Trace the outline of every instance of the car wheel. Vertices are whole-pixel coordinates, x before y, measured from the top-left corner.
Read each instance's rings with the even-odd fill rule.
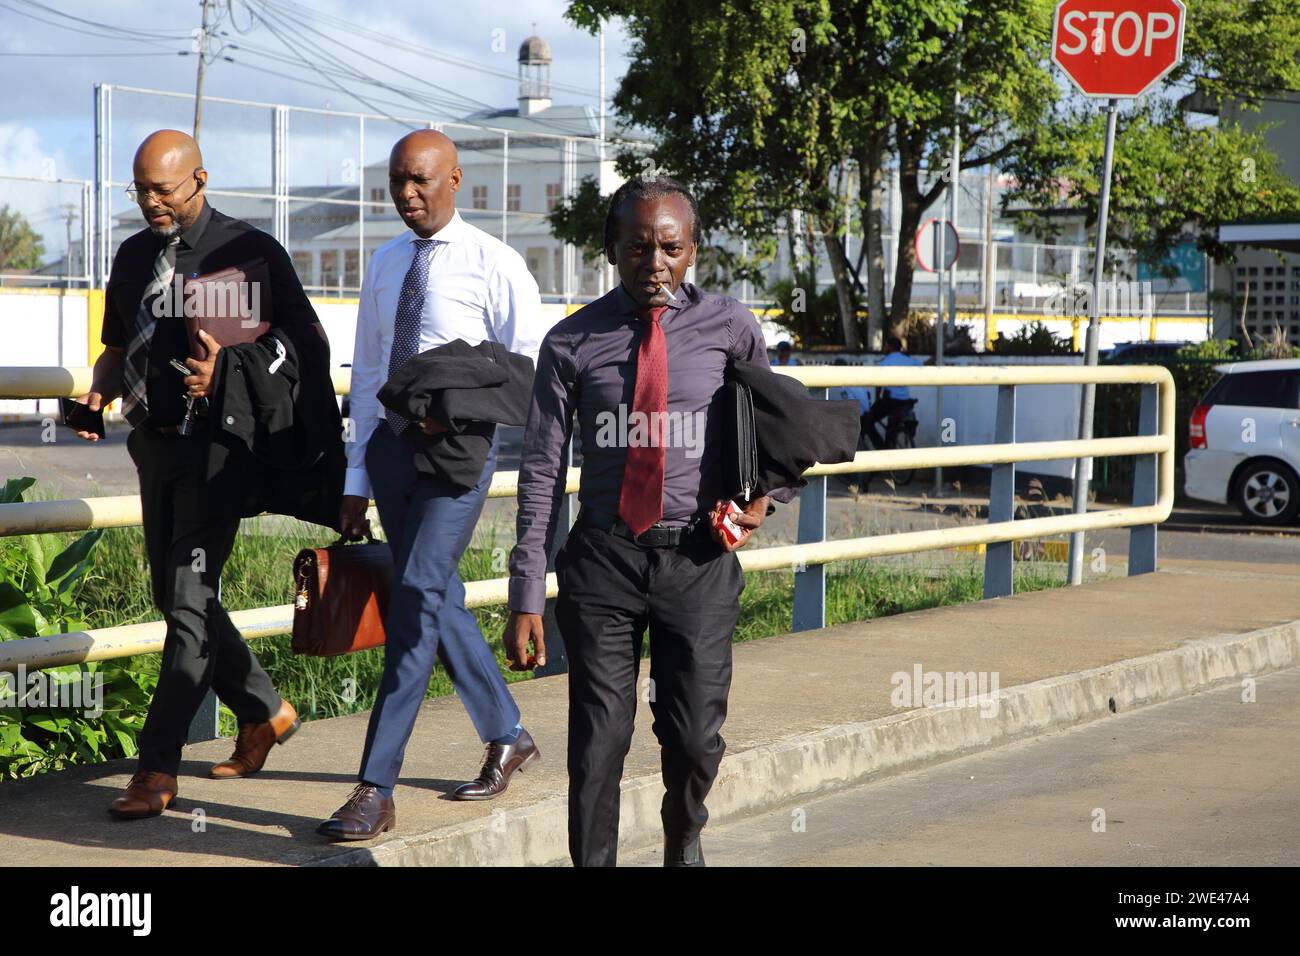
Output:
[[[1247,519],[1268,525],[1283,525],[1292,522],[1300,509],[1300,481],[1293,470],[1280,462],[1268,460],[1248,464],[1239,477],[1236,487],[1236,500],[1238,508]]]

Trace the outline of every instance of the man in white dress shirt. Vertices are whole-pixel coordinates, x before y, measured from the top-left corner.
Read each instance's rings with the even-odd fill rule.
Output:
[[[481,775],[453,792],[456,799],[487,800],[506,790],[512,772],[540,758],[536,746],[519,721],[519,711],[471,612],[464,605],[465,589],[456,569],[482,509],[495,467],[495,440],[478,484],[467,492],[415,470],[413,429],[433,436],[447,427],[432,419],[414,423],[385,410],[375,397],[389,375],[413,355],[460,338],[472,346],[490,340],[535,360],[545,330],[538,287],[521,256],[506,244],[461,219],[453,202],[462,178],[454,143],[440,132],[419,129],[398,141],[390,155],[389,188],[396,210],[410,230],[379,248],[370,260],[361,291],[352,368],[351,417],[354,426],[341,513],[343,536],[357,539],[370,530],[365,514],[372,492],[394,556],[394,580],[386,621],[385,670],[371,715],[357,787],[344,805],[317,832],[334,839],[369,839],[395,826],[393,788],[436,658],[441,659],[486,748]]]

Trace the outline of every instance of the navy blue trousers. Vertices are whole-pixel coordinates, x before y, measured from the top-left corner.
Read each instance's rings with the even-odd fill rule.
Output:
[[[359,778],[377,786],[393,787],[397,781],[407,745],[436,660],[440,658],[481,739],[485,742],[513,732],[520,714],[473,614],[464,606],[465,590],[457,566],[482,511],[495,466],[495,440],[479,481],[469,492],[419,474],[414,467],[412,447],[381,421],[368,442],[366,464],[381,522],[394,556],[394,579],[386,620],[385,668],[369,723]]]

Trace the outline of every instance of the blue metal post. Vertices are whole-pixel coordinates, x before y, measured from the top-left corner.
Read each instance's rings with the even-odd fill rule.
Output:
[[[825,627],[825,567],[821,563],[796,566],[792,622],[792,632]],[[800,491],[797,542],[801,544],[826,541],[826,512],[827,480],[826,475],[808,478],[808,485]],[[827,399],[827,388],[809,389],[811,398]]]
[[[1128,561],[1128,575],[1134,575],[1155,572],[1157,564],[1157,525],[1151,524],[1131,528]],[[1135,464],[1133,498],[1132,502],[1135,507],[1148,506],[1156,503],[1158,490],[1158,462],[1156,454],[1138,456]],[[1141,386],[1138,428],[1138,435],[1156,435],[1159,429],[1158,417],[1159,413],[1158,388],[1157,384],[1145,384]]]
[[[1013,592],[1013,572],[1014,542],[988,543],[986,551],[983,594],[984,598],[1010,596]],[[1009,463],[992,465],[988,519],[989,523],[1012,521],[1014,517],[1015,464]],[[1015,442],[1016,395],[1014,385],[1000,385],[998,391],[994,441],[998,444],[1011,444]]]

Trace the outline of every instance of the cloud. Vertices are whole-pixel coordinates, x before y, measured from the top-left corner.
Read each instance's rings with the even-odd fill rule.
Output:
[[[65,219],[69,207],[78,220],[81,214],[82,194],[80,185],[58,183],[53,180],[65,175],[67,165],[62,150],[48,148],[42,144],[41,134],[34,127],[0,121],[0,205],[19,211],[42,236],[49,257],[60,256],[65,245]],[[39,178],[41,182],[7,179],[14,176]],[[74,236],[79,234],[79,224],[73,224]]]

